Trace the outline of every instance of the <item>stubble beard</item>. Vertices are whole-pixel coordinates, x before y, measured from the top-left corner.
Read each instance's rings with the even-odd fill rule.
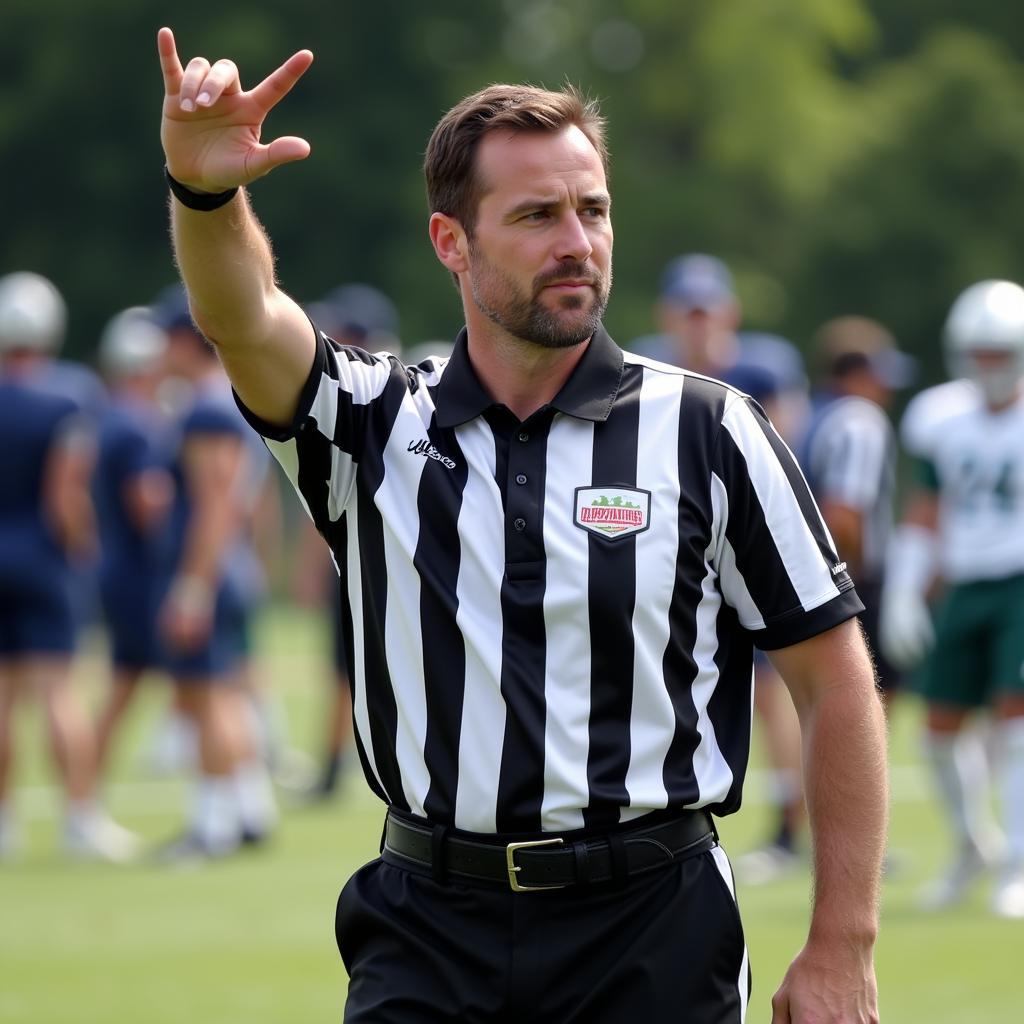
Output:
[[[608,301],[611,273],[606,277],[583,263],[562,264],[556,271],[536,277],[529,295],[523,294],[511,277],[471,246],[470,250],[473,261],[471,288],[475,304],[486,317],[513,337],[550,349],[572,348],[588,340],[599,326]],[[591,287],[581,293],[560,296],[558,309],[547,308],[539,298],[546,286],[568,279],[592,281]],[[569,312],[584,309],[582,316],[570,319],[559,316],[560,311]]]

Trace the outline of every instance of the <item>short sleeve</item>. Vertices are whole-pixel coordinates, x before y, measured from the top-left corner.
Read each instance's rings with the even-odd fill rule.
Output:
[[[845,565],[841,562],[816,504],[792,454],[756,404],[737,394],[726,403],[717,445],[713,485],[720,523],[716,560],[722,594],[758,647],[769,650],[797,643],[826,630],[864,610]]]

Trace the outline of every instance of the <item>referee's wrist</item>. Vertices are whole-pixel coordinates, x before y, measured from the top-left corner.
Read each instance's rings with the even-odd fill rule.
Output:
[[[209,212],[225,205],[233,199],[240,189],[236,186],[220,192],[213,193],[198,191],[174,178],[165,163],[163,170],[166,182],[171,192],[180,203],[187,208],[202,212]]]

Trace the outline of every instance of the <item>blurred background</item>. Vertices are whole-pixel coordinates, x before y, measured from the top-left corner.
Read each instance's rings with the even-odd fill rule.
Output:
[[[251,84],[299,47],[312,48],[317,61],[293,94],[271,116],[268,133],[304,135],[314,148],[310,159],[254,186],[254,202],[275,242],[283,285],[302,301],[341,280],[364,279],[395,296],[407,340],[450,336],[459,323],[456,297],[428,250],[420,160],[432,125],[457,98],[491,80],[573,81],[601,100],[609,122],[615,195],[616,285],[606,321],[622,342],[649,329],[656,276],[673,255],[692,250],[714,251],[734,269],[748,327],[777,332],[802,347],[813,328],[829,316],[855,311],[889,324],[904,348],[923,359],[926,381],[941,376],[936,337],[952,296],[974,279],[1024,276],[1024,253],[1019,244],[1024,216],[1024,20],[1000,0],[777,0],[453,0],[433,5],[384,0],[368,4],[276,3],[153,3],[140,0],[5,0],[0,11],[0,146],[4,191],[0,269],[30,268],[58,282],[72,309],[65,351],[88,358],[101,325],[118,308],[150,297],[171,278],[158,133],[160,84],[155,29],[171,17],[182,55],[232,56]]]
[[[652,331],[661,270],[679,252],[712,252],[729,264],[747,329],[785,336],[807,355],[815,327],[849,312],[878,319],[920,364],[919,387],[945,379],[939,336],[952,299],[968,284],[987,277],[1024,280],[1024,18],[1005,0],[491,0],[352,4],[119,0],[4,0],[0,7],[0,274],[31,269],[58,284],[69,310],[63,357],[92,365],[102,328],[118,310],[152,300],[173,280],[158,132],[162,91],[154,41],[158,26],[172,24],[181,56],[233,57],[250,86],[300,47],[316,53],[312,69],[268,120],[267,135],[297,134],[311,141],[312,156],[252,186],[253,205],[275,243],[281,285],[301,302],[312,303],[343,281],[369,282],[394,300],[404,347],[451,337],[462,322],[457,297],[429,249],[420,161],[432,126],[451,103],[490,81],[514,80],[555,87],[567,79],[600,100],[609,125],[616,234],[615,285],[605,324],[622,344]],[[330,800],[282,803],[282,827],[269,849],[196,871],[67,863],[53,852],[57,799],[42,748],[38,711],[25,708],[15,800],[28,824],[27,856],[0,869],[0,1023],[124,1022],[338,1020],[346,979],[333,945],[333,901],[352,869],[376,854],[382,811],[351,767]],[[946,857],[948,841],[918,756],[918,706],[910,699],[893,714],[893,869],[887,881],[879,966],[883,1020],[898,1024],[1009,1021],[1024,1003],[1020,973],[1021,923],[990,918],[982,895],[943,915],[922,917],[912,894]],[[319,758],[330,683],[329,631],[320,610],[296,600],[290,582],[299,510],[290,492],[284,495],[285,543],[271,556],[270,595],[254,642],[262,672],[281,701],[293,752]],[[150,763],[166,693],[149,687],[118,751],[106,796],[115,815],[148,841],[164,837],[180,817],[185,780]],[[809,887],[807,872],[741,893],[755,973],[751,1022],[769,1020],[768,999],[806,931]],[[767,826],[767,783],[756,749],[746,808],[724,830],[736,850],[755,844]],[[105,641],[98,631],[83,646],[79,671],[84,695],[94,703],[105,685]]]

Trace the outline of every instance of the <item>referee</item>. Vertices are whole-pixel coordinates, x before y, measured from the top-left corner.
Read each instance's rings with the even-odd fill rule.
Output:
[[[808,799],[816,846],[815,902],[810,934],[773,1000],[775,1022],[877,1021],[873,959],[886,797],[883,717],[855,616],[862,609],[790,454],[754,404],[722,383],[623,353],[600,326],[610,286],[612,235],[602,120],[576,93],[495,85],[460,102],[437,125],[425,156],[432,248],[459,288],[466,322],[450,357],[413,366],[329,341],[275,284],[270,247],[240,187],[310,150],[294,136],[258,144],[262,119],[310,66],[304,50],[247,93],[231,61],[179,63],[171,31],[162,28],[158,39],[166,91],[162,119],[175,251],[197,321],[217,347],[251,423],[266,437],[348,577],[346,609],[358,748],[366,778],[388,807],[381,857],[356,872],[338,899],[336,937],[350,977],[346,1022],[744,1021],[750,972],[729,868],[712,820],[738,809],[749,746],[752,644],[768,649],[793,692],[808,736]]]

